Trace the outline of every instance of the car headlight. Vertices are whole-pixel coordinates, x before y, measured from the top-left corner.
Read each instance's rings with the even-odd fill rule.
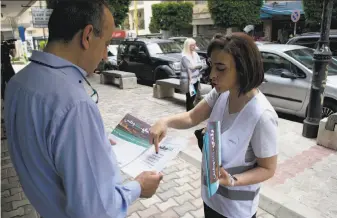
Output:
[[[178,71],[182,70],[181,69],[181,63],[179,62],[174,62],[170,64],[170,66],[173,70]]]

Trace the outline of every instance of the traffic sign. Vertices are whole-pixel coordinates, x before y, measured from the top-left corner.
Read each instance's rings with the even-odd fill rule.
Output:
[[[294,10],[291,15],[291,20],[295,23],[299,21],[300,17],[300,15],[301,15],[299,10]]]

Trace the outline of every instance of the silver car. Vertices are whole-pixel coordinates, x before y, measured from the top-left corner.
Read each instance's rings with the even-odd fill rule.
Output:
[[[294,45],[268,44],[258,45],[258,46],[263,58],[263,62],[265,73],[265,82],[261,85],[260,89],[266,96],[275,109],[278,111],[303,117],[306,116],[309,100],[312,79],[313,57],[314,50],[310,48]],[[326,83],[322,113],[322,117],[325,117],[337,112],[337,60],[333,58],[328,67],[328,75]]]

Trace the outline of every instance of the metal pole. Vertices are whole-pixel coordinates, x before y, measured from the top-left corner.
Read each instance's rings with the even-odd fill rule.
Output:
[[[135,0],[134,3],[134,22],[136,34],[138,37],[138,13],[137,4],[137,0]]]
[[[43,38],[45,41],[45,28],[43,28]],[[41,9],[42,7],[42,0],[39,0],[39,5]]]
[[[329,47],[329,40],[331,21],[333,4],[333,0],[324,0],[323,7],[323,14],[322,18],[320,38],[316,49],[314,53],[314,61],[312,81],[310,97],[306,119],[304,121],[302,135],[307,138],[316,138],[318,133],[319,123],[321,119],[322,110],[322,106],[324,98],[323,95],[326,84],[327,74],[327,66],[331,59],[332,55],[331,51]]]
[[[295,21],[294,28],[294,38],[296,35],[297,21],[296,23]]]

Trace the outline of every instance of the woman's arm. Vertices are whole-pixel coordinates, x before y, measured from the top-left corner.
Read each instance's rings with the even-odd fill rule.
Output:
[[[273,177],[275,173],[277,164],[277,155],[267,158],[257,158],[257,162],[258,166],[255,168],[251,170],[245,172],[241,174],[234,175],[234,177],[238,180],[236,181],[235,182],[235,186],[243,186],[247,185],[260,183],[269,179]]]
[[[188,112],[186,112],[170,116],[162,119],[162,121],[168,126],[166,127],[177,129],[187,129],[197,125],[205,120],[209,117],[211,112],[211,108],[204,99],[196,105],[193,109]]]
[[[274,175],[276,170],[277,164],[277,133],[278,135],[277,126],[277,116],[274,112],[270,111],[266,111],[261,117],[254,130],[254,132],[250,142],[252,147],[253,153],[249,155],[255,155],[257,160],[257,167],[240,174],[232,175],[238,180],[233,184],[236,186],[242,186],[260,183],[269,179]],[[221,184],[230,186],[230,179],[228,175],[223,171],[222,175],[224,175]]]

